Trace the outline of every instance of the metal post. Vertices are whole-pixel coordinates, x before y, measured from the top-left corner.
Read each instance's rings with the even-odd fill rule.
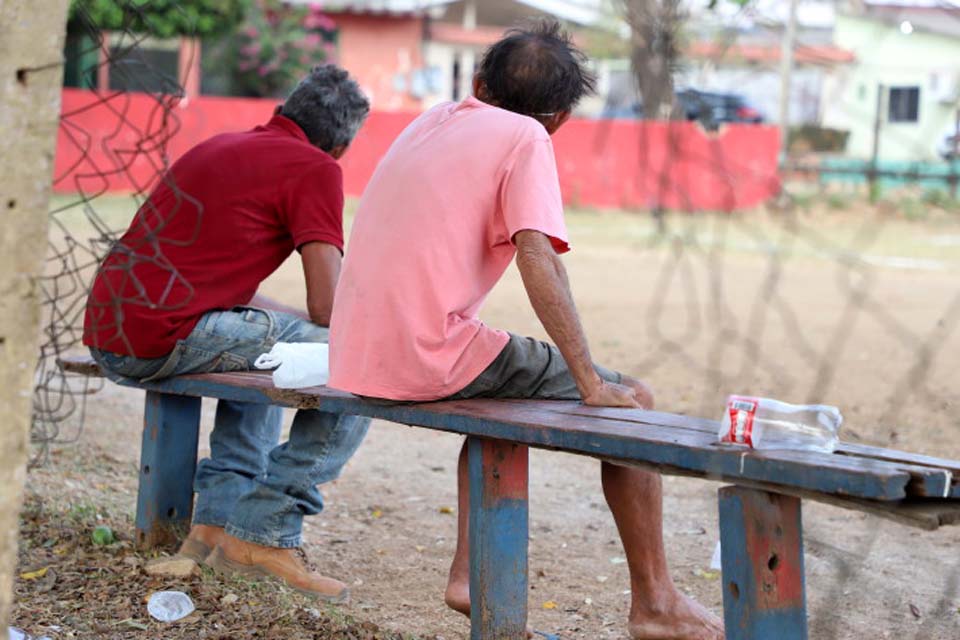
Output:
[[[527,558],[528,536],[528,450],[526,446],[497,440],[470,438],[468,444],[470,487],[470,515],[469,532],[470,554],[471,640],[526,640],[528,570]]]
[[[724,617],[727,640],[808,640],[806,611],[801,509],[800,499],[737,486],[729,486],[719,490],[719,515],[721,534]]]

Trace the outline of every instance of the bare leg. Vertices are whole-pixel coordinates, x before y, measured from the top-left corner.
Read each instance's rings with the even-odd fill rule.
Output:
[[[457,542],[456,549],[450,570],[445,596],[445,602],[451,608],[469,617],[470,613],[469,572],[469,480],[467,449],[467,444],[465,440],[460,453],[458,464],[458,506],[457,510],[458,520]]]
[[[605,496],[615,519],[625,551],[631,578],[632,599],[629,626],[630,636],[635,640],[721,640],[724,636],[720,620],[698,604],[678,591],[672,581],[666,561],[662,533],[662,482],[659,474],[602,462],[602,482]]]

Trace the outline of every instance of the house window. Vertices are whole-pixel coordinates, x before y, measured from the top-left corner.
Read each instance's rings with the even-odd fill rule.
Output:
[[[920,87],[891,87],[889,93],[888,121],[894,123],[913,123],[918,122],[919,110],[919,101]]]
[[[145,38],[137,41],[124,41],[110,46],[109,72],[109,89],[119,91],[175,94],[180,91],[178,68],[180,57],[180,39],[159,39]]]

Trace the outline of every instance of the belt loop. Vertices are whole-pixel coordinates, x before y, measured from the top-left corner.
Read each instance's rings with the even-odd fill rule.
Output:
[[[256,307],[254,308],[265,314],[268,321],[267,326],[267,330],[264,342],[265,346],[268,350],[276,343],[276,335],[277,320],[273,310]]]
[[[185,346],[182,340],[179,340],[176,346],[158,371],[152,375],[140,380],[143,384],[167,377],[172,376],[181,359]]]
[[[264,340],[264,345],[268,351],[276,342],[277,324],[278,324],[275,312],[273,310],[254,306],[246,306],[245,309],[252,310],[263,313],[267,319],[267,331]]]

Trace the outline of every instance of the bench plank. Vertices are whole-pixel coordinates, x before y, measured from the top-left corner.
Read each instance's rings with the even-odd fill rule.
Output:
[[[552,410],[536,410],[545,403],[492,400],[452,401],[402,405],[367,401],[347,393],[323,387],[299,390],[275,389],[270,375],[260,371],[180,376],[152,383],[120,380],[119,384],[174,394],[218,398],[359,415],[405,424],[475,436],[508,440],[536,447],[560,450],[590,455],[643,461],[662,466],[665,471],[676,468],[734,482],[740,478],[868,499],[899,500],[906,496],[905,488],[911,476],[890,463],[796,452],[750,452],[717,445],[706,433],[672,428],[668,425],[651,425],[659,428],[638,430],[630,420],[594,420],[574,423],[566,413],[587,408],[575,402],[548,402]],[[668,414],[655,414],[666,422]]]
[[[960,462],[855,443],[840,442],[835,454],[888,462],[910,474],[911,479],[907,487],[907,493],[912,496],[937,498],[960,497]],[[716,420],[672,414],[628,409],[614,409],[579,406],[561,409],[571,415],[592,418],[600,418],[632,422],[643,425],[661,425],[707,433],[715,436],[719,430],[720,423]]]
[[[170,393],[211,396],[253,402],[269,402],[288,407],[344,411],[408,424],[497,438],[495,430],[521,412],[528,417],[524,429],[539,426],[530,424],[530,411],[540,412],[533,422],[550,422],[541,426],[571,432],[569,417],[586,418],[590,423],[577,423],[571,433],[589,434],[601,431],[599,421],[610,422],[622,428],[602,437],[636,440],[640,433],[631,424],[661,429],[672,428],[677,433],[669,432],[674,445],[699,448],[700,459],[674,464],[664,456],[647,456],[643,460],[659,465],[668,473],[673,469],[698,472],[705,476],[733,481],[747,479],[869,499],[897,500],[907,496],[960,497],[960,485],[954,482],[950,467],[959,467],[960,463],[849,443],[841,443],[838,457],[794,452],[745,452],[734,448],[717,446],[713,441],[719,425],[715,420],[650,411],[588,407],[574,402],[511,400],[482,401],[473,399],[466,407],[454,408],[449,402],[412,405],[396,405],[373,403],[324,387],[300,390],[274,389],[270,375],[262,372],[238,372],[184,376],[155,383],[158,389]],[[451,412],[464,417],[475,415],[481,402],[495,402],[495,409],[484,417],[496,424],[473,425],[475,432],[438,424],[434,418],[425,421],[426,415]],[[601,445],[578,446],[568,435],[562,443],[531,437],[526,444],[603,456],[610,453]],[[809,469],[825,467],[844,475],[846,471],[859,475],[864,486],[847,486],[831,477],[819,477]],[[88,358],[64,359],[64,369],[90,374],[92,361]],[[646,428],[642,433],[650,445],[663,441],[663,437],[652,437]],[[757,465],[778,473],[789,471],[785,479],[757,470]],[[684,431],[698,439],[679,438]],[[551,413],[560,416],[560,422],[547,418]],[[725,464],[706,465],[722,458]],[[147,387],[132,381],[127,386]],[[896,487],[906,475],[902,490]],[[873,474],[873,482],[863,478]]]

